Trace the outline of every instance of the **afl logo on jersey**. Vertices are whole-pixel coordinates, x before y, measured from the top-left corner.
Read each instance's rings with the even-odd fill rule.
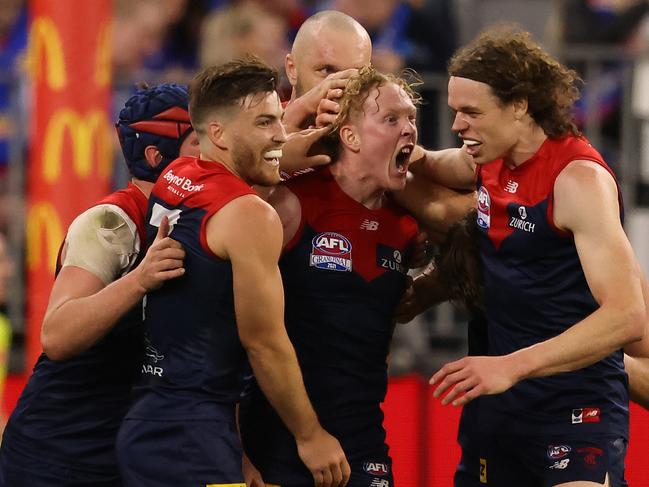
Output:
[[[350,241],[344,236],[340,234],[332,232],[327,232],[316,235],[312,240],[312,252],[310,256],[310,265],[319,269],[336,271],[351,272],[352,268],[352,261],[351,254],[352,246]]]
[[[374,476],[385,476],[389,474],[389,465],[385,463],[375,462],[363,462],[363,470],[367,473]]]
[[[481,186],[479,189],[477,199],[477,221],[478,225],[482,228],[488,229],[490,226],[490,197],[488,192],[484,186]]]

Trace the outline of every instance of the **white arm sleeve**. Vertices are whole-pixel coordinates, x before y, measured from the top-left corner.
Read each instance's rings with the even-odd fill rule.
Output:
[[[78,216],[69,227],[65,243],[64,255],[62,266],[74,266],[82,268],[90,272],[107,285],[129,271],[136,259],[140,249],[140,243],[136,225],[120,207],[110,204],[104,204],[90,208]]]

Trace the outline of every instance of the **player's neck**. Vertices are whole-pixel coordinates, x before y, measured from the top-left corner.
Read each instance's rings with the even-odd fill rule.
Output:
[[[132,184],[136,186],[147,198],[148,199],[151,193],[154,183],[136,178],[132,178],[131,180]]]
[[[536,154],[547,138],[547,136],[541,127],[533,123],[519,136],[517,143],[512,148],[508,156],[505,157],[505,164],[511,169],[519,166],[528,160]]]
[[[331,173],[342,191],[350,197],[364,206],[369,209],[378,209],[382,207],[385,199],[385,190],[378,184],[374,175],[370,174],[359,164],[355,164],[351,161],[345,159],[341,159],[330,166]]]
[[[200,156],[199,156],[201,160],[209,162],[219,163],[226,167],[231,173],[240,178],[242,177],[237,170],[236,166],[229,155],[228,151],[219,150],[215,150],[210,153],[205,153],[201,152]]]

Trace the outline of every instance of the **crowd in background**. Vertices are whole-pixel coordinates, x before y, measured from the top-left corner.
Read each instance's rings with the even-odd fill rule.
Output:
[[[220,63],[251,52],[283,73],[283,63],[297,29],[306,18],[320,10],[339,10],[357,19],[369,32],[373,42],[373,64],[382,72],[397,72],[406,67],[427,75],[437,74],[443,79],[447,62],[455,49],[476,32],[466,32],[466,16],[475,16],[477,5],[507,8],[507,2],[458,0],[140,0],[114,0],[112,70],[114,91],[113,105],[118,108],[132,93],[136,82],[187,82],[199,68]],[[528,8],[543,6],[543,30],[534,34],[554,50],[566,44],[596,44],[622,47],[634,55],[643,56],[649,45],[649,3],[645,0],[523,0],[509,3]],[[16,157],[16,139],[26,140],[29,89],[25,74],[25,53],[28,40],[28,0],[0,0],[0,232],[7,232],[8,163],[24,160],[20,155],[26,149],[20,146]],[[459,355],[463,333],[430,328],[430,314],[402,335],[397,333],[393,372],[401,372],[415,369],[428,373],[448,358],[444,351]],[[605,129],[604,134],[614,146],[619,134],[620,64],[611,63],[600,75],[600,82],[607,86],[598,102],[598,112]],[[439,143],[436,101],[429,99],[421,114],[421,141],[429,146]],[[126,176],[122,162],[115,164],[115,185],[122,185]],[[287,98],[290,87],[284,78],[279,87]]]

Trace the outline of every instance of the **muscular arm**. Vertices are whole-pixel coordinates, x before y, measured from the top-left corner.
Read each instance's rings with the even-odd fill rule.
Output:
[[[230,260],[232,265],[235,312],[240,339],[246,351],[256,378],[262,390],[287,427],[295,436],[302,459],[312,473],[325,470],[336,470],[339,480],[345,470],[346,461],[337,441],[322,429],[306,393],[296,355],[285,329],[283,318],[284,305],[282,279],[277,265],[282,243],[282,228],[276,212],[267,204],[255,196],[244,196],[230,203],[209,219],[207,226],[207,241],[213,252],[220,257]],[[320,447],[316,452],[312,447]]]
[[[554,218],[557,226],[572,232],[580,261],[590,289],[599,306],[597,310],[556,337],[515,353],[518,361],[525,364],[522,377],[537,377],[578,369],[594,363],[626,345],[641,339],[644,333],[647,310],[642,291],[644,277],[620,222],[617,188],[613,179],[603,168],[587,161],[575,161],[565,168],[555,182],[555,201]]]
[[[589,161],[575,161],[565,168],[555,182],[555,197],[554,220],[558,227],[572,232],[581,264],[591,292],[599,305],[598,309],[557,336],[502,357],[468,357],[446,365],[432,377],[431,382],[440,384],[434,393],[438,397],[455,384],[453,389],[442,402],[461,405],[480,395],[501,393],[525,378],[546,376],[579,369],[596,362],[625,346],[641,339],[644,334],[648,312],[642,289],[647,284],[620,223],[615,180],[602,168]],[[468,390],[462,398],[457,396]]]
[[[460,220],[469,210],[475,206],[475,191],[459,191],[451,189],[419,174],[411,174],[408,179],[405,189],[401,191],[393,193],[396,201],[411,213],[425,229],[431,241],[438,243],[443,241],[450,226]]]
[[[135,251],[133,235],[120,237],[122,243],[118,245],[116,241],[112,240],[113,246],[99,240],[100,229],[106,230],[105,221],[95,228],[73,229],[66,244],[66,255],[64,265],[57,277],[53,286],[41,331],[41,342],[45,353],[51,360],[67,360],[88,349],[109,332],[119,319],[141,300],[146,292],[159,286],[165,280],[182,275],[182,260],[185,254],[178,243],[169,238],[163,238],[169,226],[162,224],[157,238],[144,259],[134,271],[120,278],[116,278],[132,256],[128,255],[125,262],[123,252]],[[106,238],[116,234],[103,232]],[[79,245],[84,247],[85,254],[80,253]],[[110,282],[107,286],[104,279]]]
[[[425,150],[421,146],[417,146],[411,158],[412,162],[410,170],[413,174],[427,178],[446,187],[461,190],[473,190],[475,182],[475,164],[472,157],[462,148],[452,148],[435,151]]]

